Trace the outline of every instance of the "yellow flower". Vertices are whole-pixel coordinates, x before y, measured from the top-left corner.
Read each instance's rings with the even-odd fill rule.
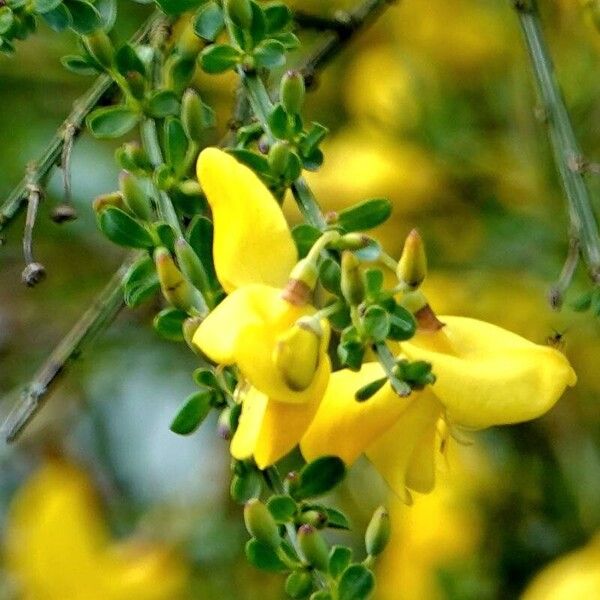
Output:
[[[363,451],[395,492],[403,497],[406,488],[425,493],[433,489],[435,478],[435,451],[438,422],[442,416],[449,425],[473,429],[525,421],[538,417],[550,409],[567,387],[575,384],[576,377],[566,358],[556,349],[534,344],[517,335],[485,322],[461,317],[440,317],[445,326],[437,332],[420,332],[408,342],[401,344],[402,355],[411,360],[423,360],[431,363],[437,379],[435,384],[421,392],[414,392],[407,398],[399,398],[387,383],[374,397],[360,404],[353,396],[360,387],[384,375],[381,367],[374,363],[365,364],[358,373],[343,371],[333,374],[315,419],[301,443],[302,453],[309,461],[321,455],[336,454],[350,465]]]
[[[186,570],[182,563],[164,549],[155,545],[140,545],[131,540],[114,544],[100,514],[98,501],[87,475],[77,467],[58,460],[50,460],[19,490],[13,501],[8,519],[6,542],[6,553],[8,570],[24,600],[165,600],[181,596],[187,577]]]
[[[202,152],[198,161],[198,177],[212,209],[215,230],[213,251],[216,273],[229,295],[203,322],[194,335],[194,343],[214,362],[224,365],[236,365],[251,387],[242,393],[243,407],[239,426],[232,442],[231,450],[234,458],[243,459],[253,456],[261,468],[268,466],[290,451],[297,443],[311,421],[326,387],[330,372],[330,362],[326,352],[329,338],[329,327],[326,321],[312,322],[307,318],[316,311],[311,305],[289,301],[283,291],[297,260],[295,245],[280,207],[269,191],[253,172],[226,153],[210,147]]]

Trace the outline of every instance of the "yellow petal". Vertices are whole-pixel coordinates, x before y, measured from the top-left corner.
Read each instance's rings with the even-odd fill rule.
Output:
[[[254,387],[250,387],[244,395],[241,413],[237,429],[231,441],[230,450],[232,456],[238,460],[246,460],[253,456],[260,434],[262,424],[268,403],[268,399],[266,395],[262,393]]]
[[[224,289],[229,293],[241,286],[256,283],[284,287],[291,270],[297,262],[297,252],[288,225],[276,200],[254,172],[227,153],[215,148],[207,148],[199,156],[197,170],[198,177],[212,210],[214,225],[214,238],[213,251],[216,273]]]
[[[394,492],[401,498],[406,498],[406,487],[421,493],[428,493],[433,489],[435,481],[435,446],[437,422],[442,412],[442,406],[431,392],[426,391],[412,395],[413,399],[407,409],[402,413],[393,426],[377,439],[366,451],[366,455]]]
[[[365,402],[355,401],[355,392],[368,383],[385,375],[381,366],[377,363],[365,363],[359,372],[345,370],[339,371],[331,375],[328,386],[316,416],[301,442],[301,449],[304,457],[309,461],[323,455],[337,455],[348,464],[352,464],[364,450],[395,423],[414,397],[402,398],[396,395],[387,383],[373,396]]]
[[[526,421],[540,416],[552,407],[567,387],[576,384],[576,375],[564,355],[554,348],[535,344],[513,333],[481,321],[460,317],[443,316],[439,319],[447,325],[436,333],[420,332],[409,342],[401,343],[402,351],[410,360],[423,360],[432,363],[437,380],[432,390],[446,408],[449,421],[465,427],[476,428]]]
[[[265,318],[270,318],[276,321],[280,316],[290,305],[280,298],[281,290],[263,285],[249,285],[235,291],[228,296],[209,314],[196,331],[193,338],[193,343],[212,360],[221,364],[232,364],[235,360],[235,349],[240,331],[250,324],[264,322]]]

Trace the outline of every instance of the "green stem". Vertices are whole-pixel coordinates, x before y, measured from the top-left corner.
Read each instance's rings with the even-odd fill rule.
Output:
[[[131,255],[122,265],[94,302],[57,346],[23,390],[20,400],[13,408],[0,429],[2,437],[9,443],[15,441],[26,426],[42,407],[58,378],[94,341],[99,334],[104,331],[115,318],[124,305],[122,286],[124,276],[135,259]]]
[[[412,389],[404,382],[399,380],[394,373],[394,368],[396,365],[396,361],[394,356],[387,345],[384,343],[376,343],[374,347],[380,363],[384,369],[393,388],[398,395],[404,397],[410,395]]]
[[[74,102],[73,110],[61,125],[48,145],[39,158],[33,162],[33,167],[29,169],[27,174],[11,192],[0,208],[0,231],[7,227],[21,213],[25,206],[28,194],[28,185],[37,185],[41,187],[60,158],[67,137],[65,134],[70,131],[77,133],[80,132],[86,118],[115,83],[109,75],[100,75],[86,93]],[[164,19],[164,15],[157,10],[133,36],[129,42],[136,44],[144,40],[157,22]]]
[[[520,22],[538,89],[546,113],[550,140],[557,168],[561,178],[568,205],[572,243],[579,245],[583,259],[587,265],[590,276],[594,282],[600,283],[600,237],[589,191],[583,176],[585,162],[580,148],[555,74],[553,62],[542,30],[536,1],[513,0]]]

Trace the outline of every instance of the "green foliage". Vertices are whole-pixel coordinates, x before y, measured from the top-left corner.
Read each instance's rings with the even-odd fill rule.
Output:
[[[319,458],[304,466],[300,472],[298,486],[293,490],[292,495],[298,499],[312,498],[326,494],[338,485],[345,478],[346,470],[343,461],[337,457],[331,456]]]
[[[213,397],[211,391],[205,390],[194,393],[185,400],[184,404],[171,423],[170,428],[172,432],[182,435],[188,435],[197,430],[211,411]]]
[[[338,590],[338,594],[339,600],[365,600],[370,597],[375,587],[375,579],[373,573],[363,565],[359,564],[352,564],[343,572],[340,578]]]
[[[125,106],[113,106],[94,110],[86,119],[86,123],[91,133],[97,138],[102,139],[118,138],[124,135],[133,129],[139,121],[140,116],[136,111],[132,110]]]
[[[113,242],[122,246],[137,248],[150,248],[154,246],[154,240],[147,230],[137,221],[121,209],[114,207],[108,207],[100,213],[98,218],[100,228],[104,234]]]

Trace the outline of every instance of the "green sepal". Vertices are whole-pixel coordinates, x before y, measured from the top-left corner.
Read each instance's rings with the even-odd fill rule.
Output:
[[[188,435],[196,431],[209,414],[212,408],[213,393],[207,390],[203,390],[192,394],[186,399],[184,404],[171,423],[170,428],[172,432],[182,435]]]
[[[148,231],[137,221],[121,209],[114,207],[108,207],[100,213],[98,220],[100,228],[107,238],[119,245],[127,247],[142,248],[152,248],[154,245],[154,240]]]
[[[170,341],[179,342],[184,341],[184,337],[182,327],[184,322],[188,317],[188,313],[172,307],[168,307],[159,312],[155,317],[153,321],[153,326],[155,330],[161,337]]]
[[[346,473],[346,469],[343,462],[339,457],[331,456],[325,456],[317,459],[309,463],[302,468],[298,475],[298,485],[292,492],[294,497],[298,499],[305,499],[320,496],[330,491],[338,485],[343,479]]]
[[[86,120],[86,124],[93,136],[99,139],[108,139],[121,137],[134,128],[140,119],[140,115],[136,112],[123,105],[105,107],[97,109],[90,113]]]

